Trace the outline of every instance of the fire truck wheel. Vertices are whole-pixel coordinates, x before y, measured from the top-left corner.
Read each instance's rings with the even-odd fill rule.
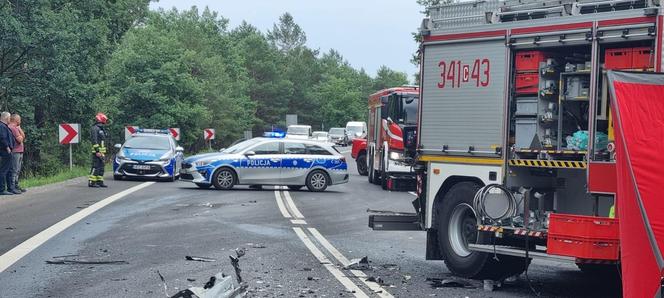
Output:
[[[368,174],[368,172],[366,160],[366,154],[361,154],[357,157],[356,161],[358,173],[363,176],[367,176]]]
[[[492,254],[478,252],[469,250],[468,243],[491,244],[490,235],[482,233],[478,235],[476,219],[471,207],[474,195],[481,186],[473,182],[460,182],[451,187],[437,207],[437,219],[439,247],[446,265],[453,274],[466,278],[485,279],[492,279],[496,280],[514,275],[522,272],[525,267],[525,260],[521,258],[499,255],[498,260],[494,259]]]

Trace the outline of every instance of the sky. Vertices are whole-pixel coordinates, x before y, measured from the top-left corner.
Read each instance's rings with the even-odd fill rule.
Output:
[[[340,52],[354,68],[363,68],[373,77],[380,65],[385,65],[395,70],[407,73],[411,82],[418,69],[409,60],[418,47],[413,40],[411,33],[416,31],[423,17],[421,13],[422,9],[414,0],[336,0],[332,1],[308,0],[259,0],[255,1],[205,0],[161,0],[150,4],[152,9],[169,9],[173,7],[181,10],[196,6],[201,10],[207,6],[230,20],[230,27],[234,28],[244,20],[265,32],[271,29],[273,25],[284,12],[289,12],[307,35],[307,46],[325,52],[332,48]]]

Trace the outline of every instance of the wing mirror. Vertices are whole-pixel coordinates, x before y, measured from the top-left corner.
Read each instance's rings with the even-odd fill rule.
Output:
[[[391,117],[387,117],[387,119],[386,119],[389,125],[390,123],[390,126],[393,122],[393,119],[392,121]]]
[[[255,153],[254,151],[248,151],[243,154],[248,157],[248,156],[252,156],[256,154]]]
[[[175,151],[180,153],[183,152],[184,152],[184,148],[180,146],[177,146],[175,149]]]
[[[119,149],[121,149],[122,145],[120,144],[116,144],[115,143],[114,148]]]

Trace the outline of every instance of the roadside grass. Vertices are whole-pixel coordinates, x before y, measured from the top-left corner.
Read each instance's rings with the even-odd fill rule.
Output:
[[[71,172],[68,167],[57,173],[53,175],[49,176],[37,176],[22,178],[20,182],[21,187],[26,188],[34,187],[56,183],[64,181],[71,179],[89,175],[90,167],[88,166],[74,166]],[[107,172],[111,171],[111,166],[107,164],[105,171]]]

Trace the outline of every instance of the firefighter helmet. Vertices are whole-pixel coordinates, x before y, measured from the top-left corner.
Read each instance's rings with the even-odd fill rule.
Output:
[[[108,122],[108,118],[105,114],[100,112],[99,114],[98,112],[95,118],[98,123],[105,124]]]

